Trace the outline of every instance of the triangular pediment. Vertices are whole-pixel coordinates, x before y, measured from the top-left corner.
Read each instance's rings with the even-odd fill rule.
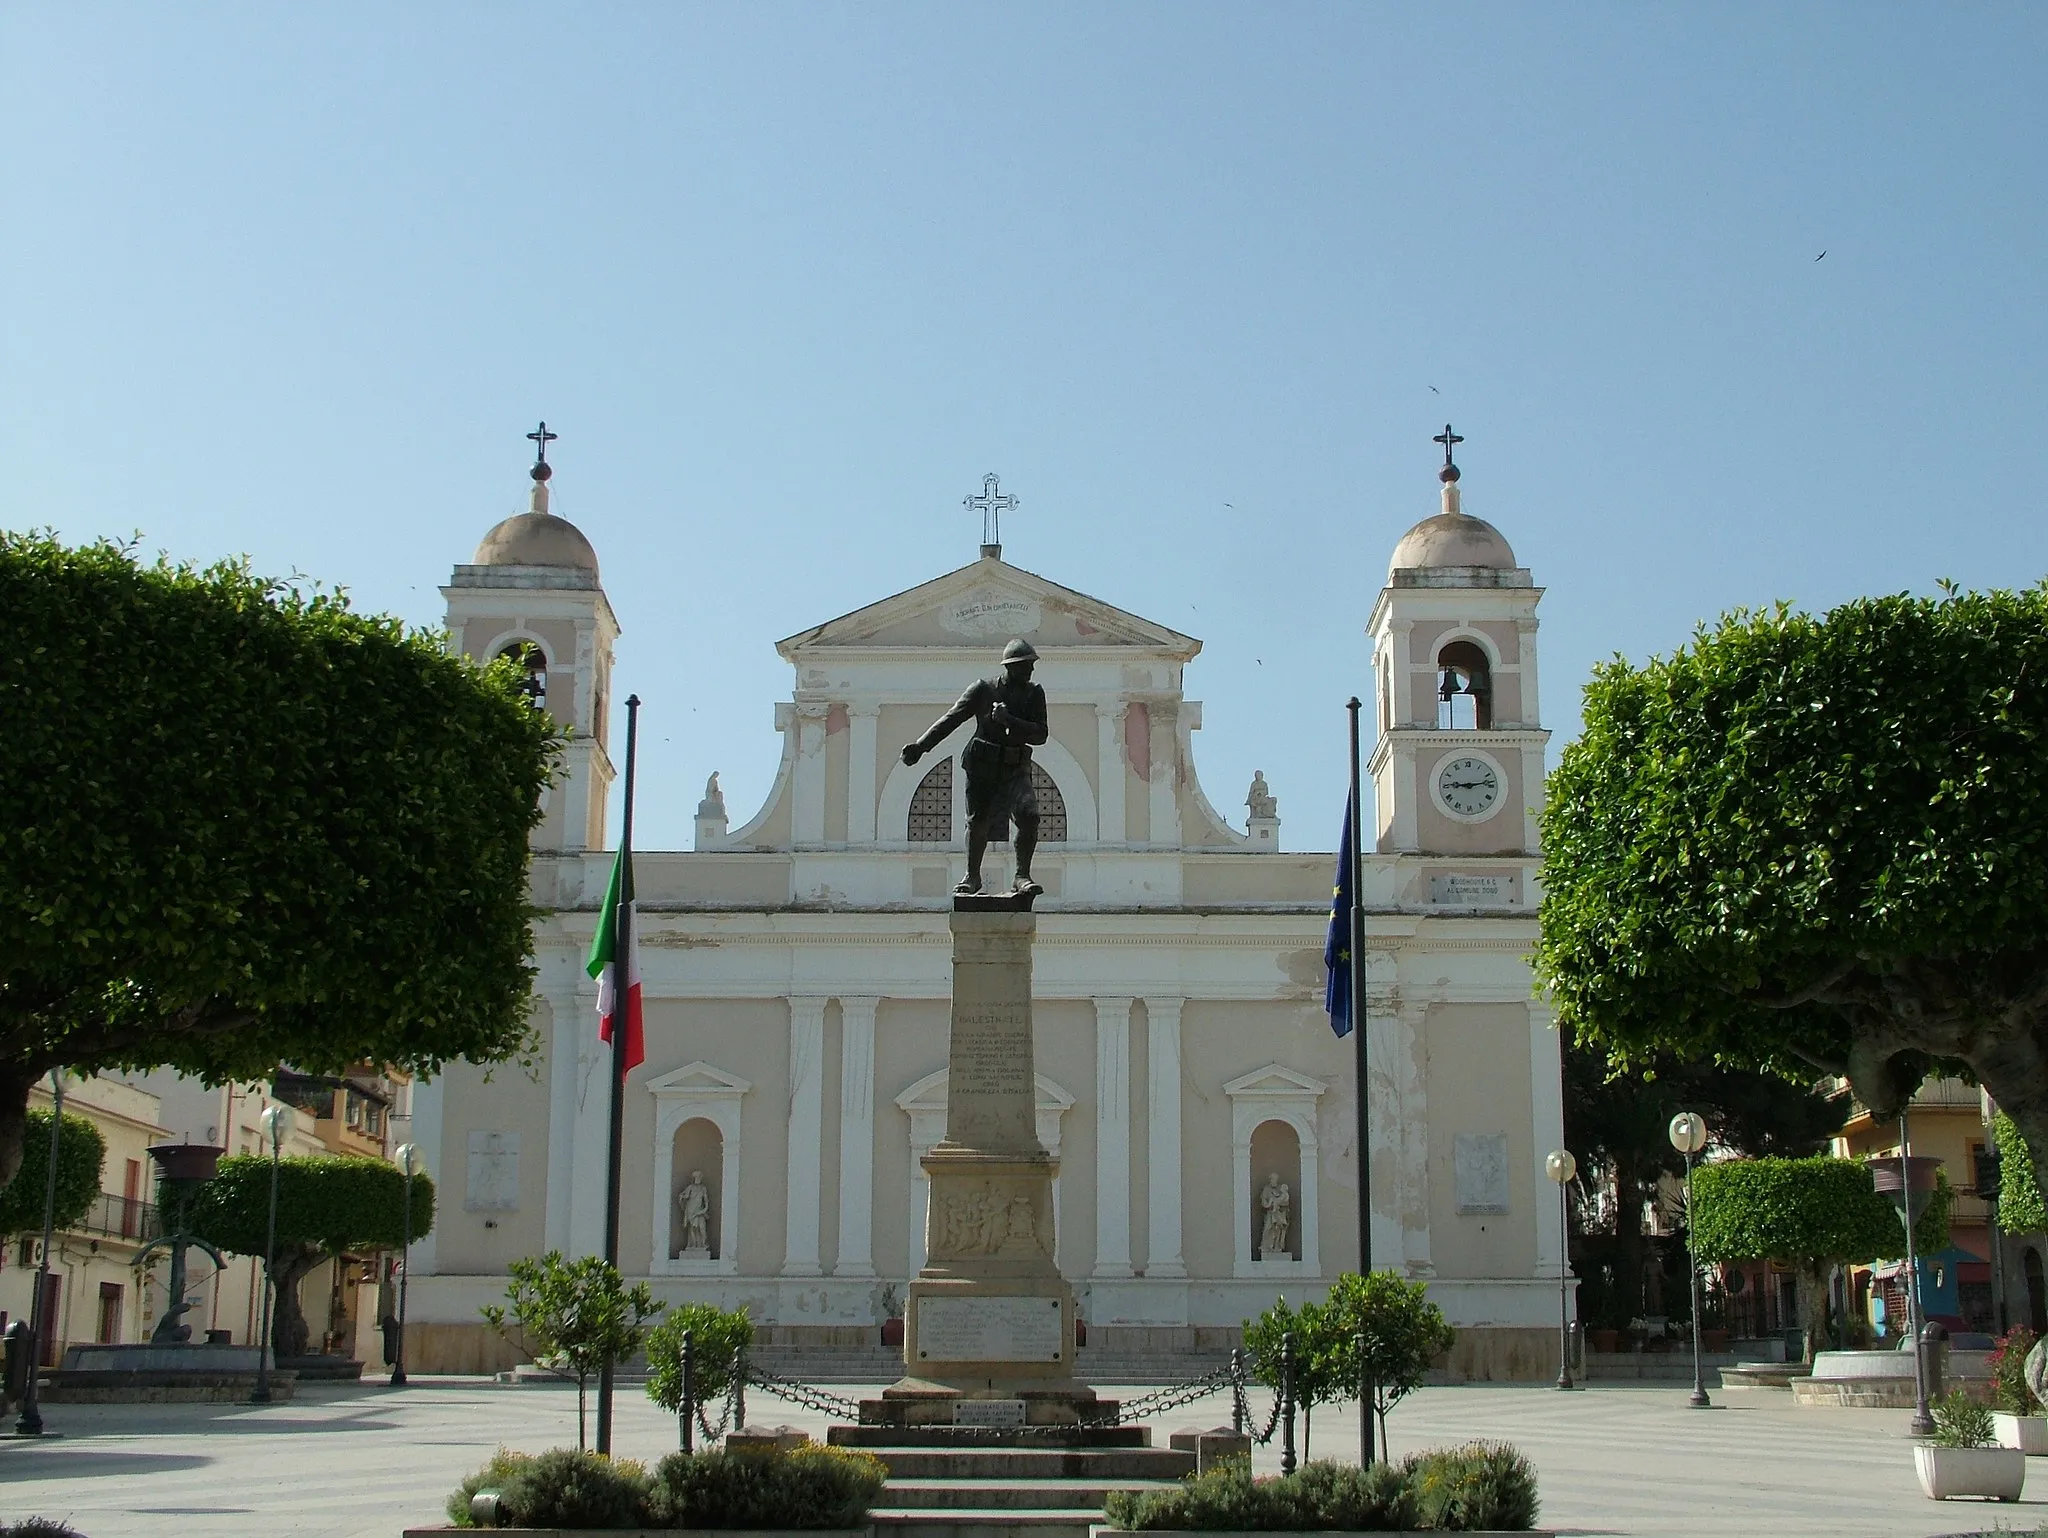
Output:
[[[1125,648],[1186,661],[1200,652],[1200,641],[990,556],[779,642],[777,650],[790,661],[818,649],[936,648],[949,649],[998,647],[1012,637],[1022,637],[1040,648]]]
[[[728,1097],[736,1099],[750,1091],[752,1086],[749,1081],[717,1069],[702,1061],[696,1061],[656,1078],[644,1085],[648,1092],[658,1096]]]
[[[1317,1097],[1326,1092],[1329,1086],[1326,1082],[1274,1063],[1227,1083],[1223,1091],[1229,1096]]]

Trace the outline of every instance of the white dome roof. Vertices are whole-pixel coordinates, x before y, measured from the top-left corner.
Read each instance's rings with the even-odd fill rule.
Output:
[[[1498,530],[1484,520],[1457,512],[1441,512],[1414,525],[1395,546],[1389,572],[1406,568],[1480,567],[1514,569],[1518,564],[1510,545]]]
[[[579,569],[598,573],[598,561],[591,543],[573,524],[549,513],[532,511],[507,518],[490,530],[479,545],[475,558],[475,565],[541,566]]]

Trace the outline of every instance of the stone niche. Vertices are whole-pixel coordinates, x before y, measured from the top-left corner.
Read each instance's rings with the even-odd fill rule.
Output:
[[[651,1273],[655,1275],[737,1275],[741,1204],[742,1103],[752,1084],[699,1061],[656,1078],[645,1086],[655,1102],[652,1190],[660,1197],[652,1205]],[[701,1171],[709,1191],[708,1244],[703,1252],[686,1251],[679,1198],[695,1171]]]

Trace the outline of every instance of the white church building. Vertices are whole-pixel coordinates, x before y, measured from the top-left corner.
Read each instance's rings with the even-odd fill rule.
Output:
[[[1035,984],[1039,1136],[1058,1157],[1056,1259],[1076,1291],[1092,1354],[1219,1349],[1276,1296],[1312,1297],[1359,1260],[1353,1046],[1333,1036],[1321,1004],[1334,852],[1287,852],[1271,795],[1255,783],[1243,828],[1219,813],[1197,778],[1193,747],[1205,708],[1185,691],[1201,642],[1007,562],[992,543],[972,563],[776,643],[792,670],[790,697],[774,705],[782,762],[765,805],[734,824],[714,783],[699,809],[694,850],[636,854],[648,1060],[627,1081],[621,1268],[665,1298],[747,1307],[769,1341],[817,1346],[875,1344],[924,1259],[924,1150],[939,1139],[946,1109],[950,891],[964,868],[963,729],[913,768],[898,755],[1016,635],[1036,646],[1051,736],[1035,753],[1041,821]],[[1456,470],[1446,467],[1441,508],[1400,539],[1372,614],[1376,827],[1364,868],[1374,1261],[1423,1280],[1460,1334],[1453,1369],[1477,1378],[1554,1376],[1562,1257],[1558,1202],[1543,1161],[1563,1140],[1558,1037],[1528,967],[1540,890],[1536,829],[1546,736],[1538,706],[1536,587],[1497,529],[1460,511]],[[579,1255],[603,1248],[608,1082],[585,961],[612,859],[604,845],[613,650],[620,636],[590,543],[548,508],[546,479],[535,480],[531,510],[498,524],[444,590],[451,644],[475,657],[526,656],[540,697],[574,737],[534,845],[540,1073],[458,1064],[415,1090],[413,1136],[442,1192],[436,1230],[413,1251],[408,1355],[416,1370],[476,1371],[511,1361],[477,1312],[502,1296],[509,1261],[552,1248]],[[686,1249],[678,1197],[696,1179],[709,1191],[705,1245]],[[1291,1197],[1283,1244],[1270,1247],[1260,1197],[1277,1176]],[[989,885],[1008,882],[1007,848],[990,851]]]

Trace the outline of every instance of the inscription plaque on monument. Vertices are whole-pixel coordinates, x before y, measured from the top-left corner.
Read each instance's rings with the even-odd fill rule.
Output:
[[[1026,1406],[1022,1399],[979,1399],[958,1401],[954,1406],[954,1424],[964,1426],[1003,1427],[1019,1427],[1026,1424]]]
[[[1509,906],[1517,903],[1517,876],[1511,872],[1494,873],[1462,873],[1432,874],[1429,878],[1430,902],[1437,905],[1487,907]]]
[[[1062,1358],[1062,1313],[1060,1299],[1041,1296],[983,1295],[967,1297],[917,1297],[917,1355],[919,1362],[1056,1362]]]

